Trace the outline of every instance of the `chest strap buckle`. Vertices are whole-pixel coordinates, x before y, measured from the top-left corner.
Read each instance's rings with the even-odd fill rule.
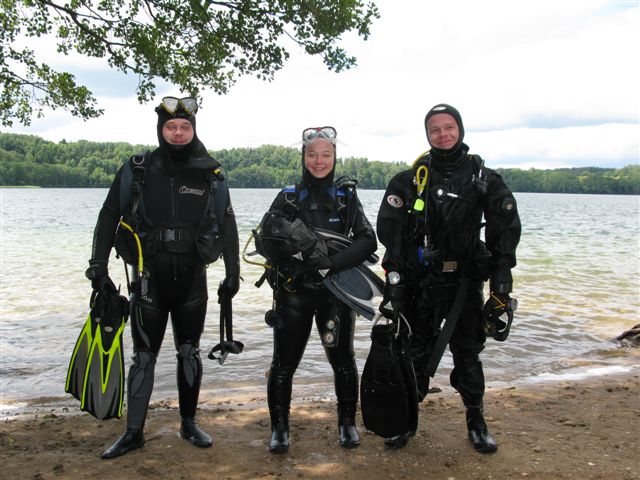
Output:
[[[454,272],[458,269],[458,265],[457,261],[443,261],[442,266],[442,272],[445,273],[450,273]]]

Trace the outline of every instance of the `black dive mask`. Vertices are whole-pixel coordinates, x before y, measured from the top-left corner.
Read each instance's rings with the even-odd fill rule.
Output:
[[[200,143],[197,136],[196,127],[196,119],[195,114],[198,110],[197,101],[192,97],[187,97],[180,99],[173,97],[164,97],[161,103],[155,109],[158,116],[157,131],[159,146],[168,153],[169,157],[174,161],[182,161],[186,160]],[[164,124],[168,121],[173,119],[184,119],[189,121],[193,127],[194,135],[190,143],[182,145],[174,145],[167,143],[162,134]]]

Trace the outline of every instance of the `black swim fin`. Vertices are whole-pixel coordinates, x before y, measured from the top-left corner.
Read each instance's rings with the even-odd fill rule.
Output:
[[[125,370],[122,337],[125,323],[128,317],[128,300],[115,292],[111,294],[93,291],[90,303],[92,309],[76,343],[69,366],[65,390],[80,401],[81,410],[86,411],[98,419],[121,418],[123,409]]]
[[[358,314],[370,320],[374,318],[376,311],[373,301],[374,297],[383,297],[384,280],[370,270],[367,265],[375,265],[380,258],[373,252],[364,263],[343,271],[332,274],[325,278],[323,283],[335,296]],[[342,251],[354,242],[350,237],[330,230],[314,227],[314,232],[325,241],[330,253]]]
[[[347,305],[358,314],[370,320],[372,320],[376,314],[376,308],[373,302],[374,297],[383,297],[384,281],[364,264],[362,264],[343,271],[331,274],[323,280],[324,285],[331,291],[336,298]]]

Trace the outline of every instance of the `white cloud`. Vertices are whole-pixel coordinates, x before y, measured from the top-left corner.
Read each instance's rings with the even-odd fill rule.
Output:
[[[331,124],[337,127],[340,140],[339,155],[365,157],[374,160],[409,162],[428,147],[421,124],[428,107],[443,101],[456,106],[462,113],[467,134],[465,139],[473,151],[485,157],[491,166],[535,166],[539,168],[586,165],[619,166],[638,162],[640,94],[636,84],[640,74],[640,66],[636,59],[640,35],[640,5],[635,1],[578,0],[523,2],[489,0],[484,2],[466,1],[437,2],[380,0],[382,18],[374,24],[369,42],[360,41],[353,34],[345,36],[344,46],[358,57],[359,68],[338,74],[327,71],[320,60],[295,53],[271,84],[243,77],[226,97],[207,91],[203,94],[203,107],[198,115],[198,133],[209,149],[257,146],[265,143],[295,145],[304,126]],[[53,141],[82,139],[151,144],[156,142],[154,105],[138,106],[132,87],[116,97],[112,89],[90,86],[106,95],[98,97],[106,111],[104,118],[84,122],[72,119],[68,114],[56,114],[35,122],[29,129],[12,129],[42,136]],[[178,93],[169,89],[158,92],[158,96]]]
[[[612,167],[635,163],[639,163],[638,136],[638,126],[627,124],[612,123],[600,125],[549,129],[541,128],[522,128],[472,133],[473,139],[468,142],[474,146],[472,152],[481,154],[490,166],[529,168],[534,167],[539,169],[578,166],[589,166]],[[589,163],[583,160],[590,159]]]

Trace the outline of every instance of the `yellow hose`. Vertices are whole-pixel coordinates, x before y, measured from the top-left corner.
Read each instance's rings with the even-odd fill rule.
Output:
[[[137,246],[138,254],[138,272],[141,273],[143,272],[143,257],[141,243],[139,237],[132,227],[126,223],[121,219],[119,223],[126,229],[131,232],[135,240]]]
[[[270,264],[253,261],[248,259],[246,253],[248,247],[251,241],[254,237],[253,231],[252,233],[245,244],[244,249],[243,247],[242,257],[245,262],[252,265],[260,266],[266,269],[270,269],[273,268]]]

